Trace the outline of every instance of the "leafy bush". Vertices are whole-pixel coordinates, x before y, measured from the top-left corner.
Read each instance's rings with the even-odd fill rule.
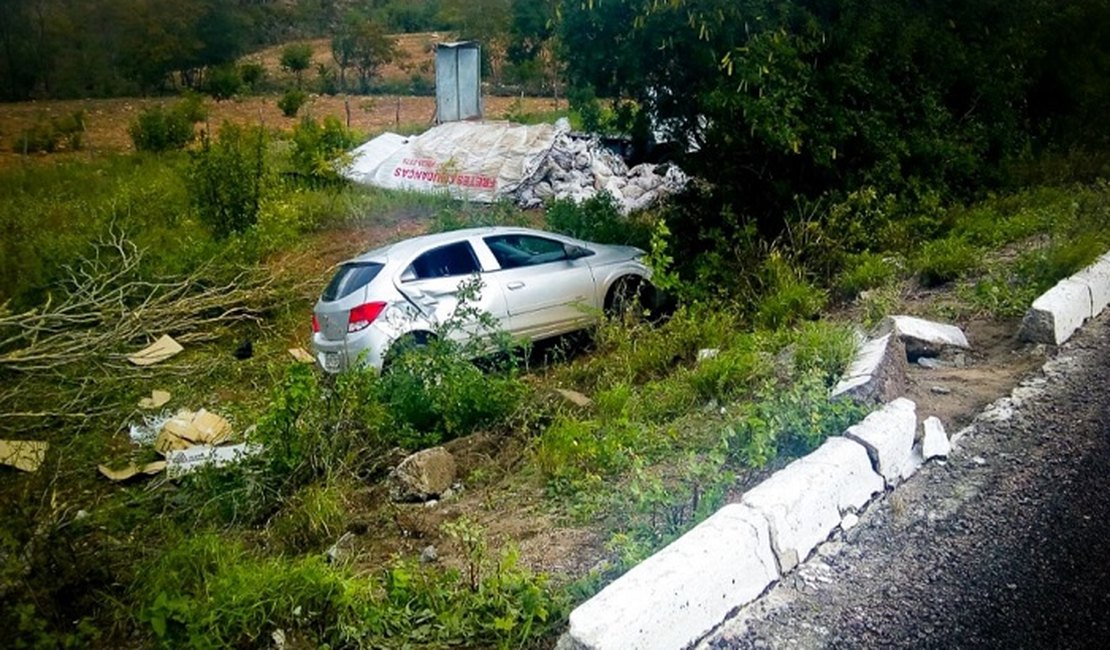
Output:
[[[179,106],[172,109],[166,109],[161,106],[155,106],[141,112],[135,121],[129,126],[128,132],[137,151],[161,152],[183,148],[195,138],[193,116],[189,108]]]
[[[835,281],[836,291],[843,297],[847,299],[853,298],[864,291],[886,286],[896,278],[899,271],[898,262],[893,258],[876,253],[864,252],[847,256],[843,264],[843,269]]]
[[[221,128],[217,139],[213,141],[205,135],[200,150],[193,154],[190,175],[191,199],[200,219],[212,232],[217,239],[224,239],[233,234],[244,232],[257,223],[262,199],[267,187],[268,179],[265,132],[259,127],[245,129],[226,122]]]
[[[239,68],[231,64],[227,64],[213,67],[209,70],[205,85],[206,92],[218,101],[229,99],[238,93],[244,84]]]
[[[137,588],[141,609],[138,616],[159,643],[167,647],[209,648],[247,646],[258,642],[276,628],[304,634],[316,644],[342,643],[359,620],[370,597],[367,585],[326,564],[322,555],[296,559],[267,558],[251,552],[236,540],[208,533],[186,537],[156,558],[140,573]]]
[[[937,286],[964,276],[979,267],[981,260],[981,251],[960,237],[948,237],[924,243],[915,260],[915,266],[920,281],[926,286]]]
[[[239,75],[244,85],[252,90],[256,90],[265,77],[266,70],[260,63],[254,62],[247,62],[239,65]]]
[[[761,327],[772,329],[786,326],[816,317],[824,307],[827,301],[827,293],[806,279],[777,252],[773,252],[765,261],[762,274],[764,289],[756,307],[755,322]]]
[[[828,436],[839,434],[866,414],[866,408],[850,400],[830,400],[825,376],[815,371],[786,388],[772,384],[765,386],[754,403],[743,406],[739,416],[729,424],[727,432],[730,453],[738,460],[751,467],[761,467],[780,454],[793,456],[802,455],[815,448]]]
[[[291,160],[294,173],[314,184],[333,184],[342,180],[338,173],[338,159],[357,143],[353,135],[335,116],[328,116],[321,123],[307,115],[293,130],[293,149]]]
[[[317,551],[326,544],[334,541],[342,530],[346,515],[342,491],[335,486],[314,484],[299,490],[283,507],[277,516],[272,519],[269,528],[272,537],[280,547],[291,553]]]
[[[12,150],[21,153],[51,153],[61,150],[74,151],[79,150],[82,146],[86,122],[84,111],[77,111],[71,114],[60,117],[52,117],[48,119],[40,115],[31,127],[23,130],[11,143]]]
[[[303,91],[299,89],[294,89],[285,92],[277,101],[277,105],[285,117],[294,118],[308,99],[308,95]]]
[[[626,217],[620,213],[612,196],[606,192],[602,192],[578,204],[570,199],[558,199],[552,202],[546,213],[546,225],[550,230],[580,239],[602,243],[632,245],[647,250],[650,246],[654,223],[643,215]]]

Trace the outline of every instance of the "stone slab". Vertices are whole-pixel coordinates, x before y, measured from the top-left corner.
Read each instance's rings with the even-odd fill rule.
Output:
[[[771,547],[769,529],[764,517],[740,503],[726,506],[674,542],[632,569],[571,612],[568,631],[560,641],[558,648],[598,650],[676,650],[690,645],[725,619],[731,610],[754,600],[779,576]]]
[[[1092,308],[1092,316],[1098,316],[1110,303],[1110,257],[1103,257],[1071,278],[1088,286],[1091,294]]]
[[[863,344],[858,351],[844,376],[832,391],[832,398],[846,397],[866,402],[886,402],[900,395],[905,384],[907,363],[904,345],[892,332]]]
[[[873,469],[866,448],[846,438],[834,436],[811,454],[793,462],[744,494],[741,501],[767,518],[772,542],[781,573],[785,574],[796,566],[841,523],[844,514],[867,504],[874,494],[884,491],[884,481]]]
[[[843,435],[863,445],[867,450],[874,468],[884,479],[888,486],[892,486],[911,475],[917,468],[912,451],[917,426],[916,405],[913,401],[903,398],[899,398],[867,416],[862,422],[849,428]]]
[[[952,449],[941,419],[931,415],[923,422],[922,454],[924,461],[933,458],[946,458]]]
[[[906,346],[907,354],[912,357],[925,356],[935,356],[946,348],[955,347],[969,349],[970,345],[964,333],[960,328],[953,325],[931,321],[911,316],[899,315],[890,317],[889,321],[894,331]]]
[[[1091,291],[1087,284],[1069,278],[1061,281],[1048,291],[1036,299],[1023,318],[1019,337],[1026,341],[1058,345],[1064,343],[1092,314],[1092,304]]]

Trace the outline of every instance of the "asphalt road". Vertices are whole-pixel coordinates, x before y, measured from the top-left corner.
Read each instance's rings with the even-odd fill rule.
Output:
[[[796,571],[699,645],[699,649],[805,648],[1110,648],[1110,318],[1105,313],[1050,356],[1049,368],[1024,380],[1027,386],[1008,419],[977,422],[945,464],[929,463],[908,481],[868,508],[855,528],[837,535]]]

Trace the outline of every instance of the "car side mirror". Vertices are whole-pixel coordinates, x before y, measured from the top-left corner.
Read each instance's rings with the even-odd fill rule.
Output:
[[[566,259],[571,260],[575,260],[593,255],[594,252],[583,247],[571,244],[565,244],[564,248],[566,255]]]

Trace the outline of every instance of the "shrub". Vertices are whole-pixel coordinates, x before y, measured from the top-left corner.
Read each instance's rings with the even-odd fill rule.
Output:
[[[313,49],[308,43],[293,43],[285,46],[282,50],[280,60],[280,64],[282,68],[295,74],[298,88],[300,88],[302,75],[303,71],[309,68],[312,62]]]
[[[193,116],[185,109],[166,109],[161,106],[155,106],[141,112],[137,118],[129,127],[128,132],[137,151],[160,152],[183,148],[195,138]]]
[[[239,65],[239,75],[244,85],[253,91],[257,89],[258,85],[262,82],[265,77],[265,69],[260,63],[254,62],[248,62]]]
[[[647,250],[650,246],[654,223],[642,215],[638,217],[626,217],[620,213],[612,196],[606,192],[602,192],[580,203],[567,199],[558,199],[552,202],[546,213],[546,226],[553,231],[577,238],[601,243],[631,245]]]
[[[303,105],[307,102],[308,98],[307,94],[303,91],[299,89],[294,89],[286,92],[278,100],[277,105],[285,117],[295,117]]]
[[[843,265],[843,269],[835,281],[835,286],[838,294],[846,299],[854,298],[864,291],[885,286],[894,280],[898,273],[898,264],[896,260],[880,254],[869,252],[865,252],[847,256]]]
[[[267,184],[266,137],[261,127],[243,128],[226,122],[221,128],[217,139],[213,141],[205,135],[200,150],[193,154],[190,178],[191,199],[200,219],[212,232],[217,239],[223,239],[233,234],[244,232],[257,223],[262,199]]]
[[[229,99],[239,92],[244,83],[239,68],[231,64],[212,67],[209,71],[205,86],[206,92],[218,101]]]
[[[355,137],[336,117],[328,116],[320,123],[307,115],[293,130],[293,149],[291,160],[294,173],[313,184],[327,184],[341,182],[342,178],[338,174],[338,159],[355,144]]]
[[[270,523],[270,533],[280,548],[292,553],[305,552],[318,550],[324,545],[334,541],[342,529],[346,514],[341,490],[334,486],[326,486],[315,484],[301,489],[284,506],[277,516]]]
[[[921,283],[930,287],[937,286],[964,276],[979,267],[982,252],[960,237],[948,237],[924,243],[915,260],[915,266]]]
[[[815,372],[802,377],[787,388],[773,384],[765,385],[756,401],[743,407],[740,416],[731,422],[726,432],[730,453],[738,460],[751,467],[762,467],[781,453],[791,456],[802,455],[815,448],[828,436],[838,434],[866,415],[866,408],[850,400],[830,400],[827,384],[821,373]]]
[[[450,338],[450,329],[476,322],[471,314],[465,312],[465,297],[462,310],[423,345],[414,345],[394,355],[380,385],[380,399],[394,419],[398,442],[406,447],[415,448],[430,446],[500,422],[513,413],[524,397],[525,385],[513,371],[485,373],[469,359],[484,351],[484,344],[477,339],[461,345]],[[473,328],[480,332],[484,325],[479,321]]]
[[[773,329],[790,325],[800,321],[815,318],[824,307],[827,301],[827,293],[802,277],[801,273],[776,251],[767,258],[762,271],[763,291],[756,308],[755,323],[761,327]]]
[[[263,557],[249,551],[238,541],[208,533],[185,538],[155,559],[140,572],[137,588],[141,608],[138,617],[160,643],[170,647],[210,648],[219,647],[246,647],[266,638],[275,627],[305,635],[316,644],[343,643],[370,598],[363,581],[353,579],[341,570],[328,566],[321,555],[289,560]]]
[[[62,149],[70,151],[79,150],[82,146],[86,120],[84,111],[77,111],[69,115],[47,118],[39,116],[31,127],[23,130],[11,143],[13,151],[21,153],[52,153]]]

